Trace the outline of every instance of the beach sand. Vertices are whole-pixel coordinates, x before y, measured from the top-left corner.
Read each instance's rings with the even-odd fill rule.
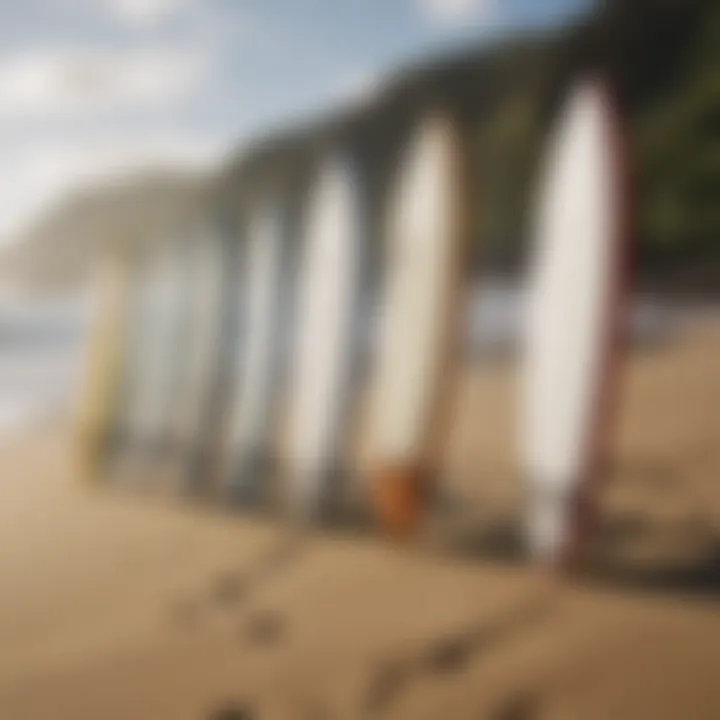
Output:
[[[521,512],[521,490],[514,453],[514,371],[502,363],[478,362],[463,374],[447,458],[447,508],[423,541],[398,546],[368,532],[330,531],[295,534],[275,520],[247,518],[214,508],[117,487],[91,487],[77,480],[69,426],[61,424],[31,432],[0,449],[0,720],[187,720],[368,718],[528,720],[537,718],[640,719],[720,718],[720,328],[711,324],[686,329],[676,343],[634,351],[623,380],[613,457],[600,501],[603,509],[591,573],[567,580],[533,568],[515,552],[513,538]]]

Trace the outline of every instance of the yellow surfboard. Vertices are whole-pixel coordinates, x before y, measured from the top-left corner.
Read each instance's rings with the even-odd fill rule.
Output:
[[[123,369],[125,329],[128,295],[128,268],[126,260],[118,254],[112,254],[105,258],[98,272],[94,296],[94,315],[91,327],[80,399],[77,408],[76,431],[80,472],[84,479],[94,482],[102,477],[112,440],[121,391]]]

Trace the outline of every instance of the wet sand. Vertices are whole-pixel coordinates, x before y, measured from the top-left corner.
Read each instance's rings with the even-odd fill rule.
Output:
[[[543,718],[718,718],[720,712],[720,494],[720,332],[716,326],[689,330],[679,343],[634,353],[625,377],[612,465],[608,470],[594,571],[588,577],[565,581],[531,568],[496,539],[518,523],[521,493],[512,447],[514,372],[500,364],[484,363],[464,375],[447,464],[447,490],[452,505],[424,542],[399,547],[367,533],[329,532],[293,536],[278,522],[250,518],[127,490],[82,486],[75,472],[67,427],[45,428],[0,449],[0,719],[29,720],[300,718],[489,718],[496,720]]]

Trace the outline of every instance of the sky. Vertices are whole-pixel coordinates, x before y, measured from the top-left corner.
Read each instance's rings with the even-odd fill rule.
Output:
[[[0,243],[15,237],[41,212],[77,187],[148,167],[210,168],[232,150],[269,130],[368,95],[384,74],[434,53],[520,31],[529,32],[559,24],[588,7],[591,0],[7,0],[0,3]]]

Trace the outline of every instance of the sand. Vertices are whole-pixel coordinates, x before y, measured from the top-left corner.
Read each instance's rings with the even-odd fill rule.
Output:
[[[0,712],[1,720],[51,720],[291,718],[490,718],[497,720],[536,718],[720,718],[720,482],[720,328],[710,325],[688,329],[670,345],[634,351],[623,384],[613,456],[602,498],[603,514],[593,568],[585,578],[562,579],[532,568],[515,553],[512,538],[519,517],[521,496],[513,444],[514,371],[505,364],[485,361],[473,364],[463,375],[447,462],[447,505],[424,541],[400,546],[370,534],[331,531],[294,535],[273,519],[255,519],[126,489],[85,486],[77,477],[67,424],[39,429],[0,447]]]

